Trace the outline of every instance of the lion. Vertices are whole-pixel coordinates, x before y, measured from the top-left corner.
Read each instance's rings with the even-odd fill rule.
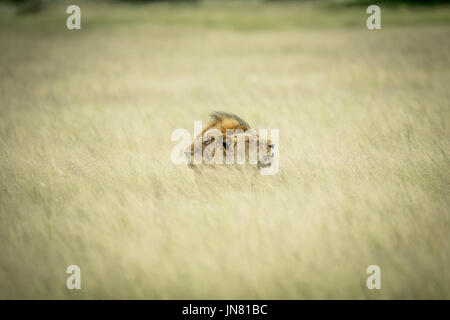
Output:
[[[274,144],[268,139],[262,139],[250,126],[246,121],[234,114],[223,112],[214,112],[210,114],[211,120],[195,138],[191,145],[184,151],[187,161],[188,166],[198,172],[205,166],[214,166],[218,164],[248,164],[252,165],[256,164],[256,169],[265,168],[271,166],[274,155]]]

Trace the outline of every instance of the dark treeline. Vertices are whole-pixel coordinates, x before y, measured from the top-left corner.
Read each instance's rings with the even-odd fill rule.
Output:
[[[409,5],[413,6],[415,5],[426,6],[435,5],[450,4],[450,0],[349,0],[340,4],[346,6],[368,6],[373,4],[382,5],[390,5],[394,6],[399,5]],[[278,1],[276,0],[270,0],[273,1]]]
[[[388,6],[386,5],[393,6],[405,5],[412,6],[433,6],[437,5],[450,4],[450,0],[348,0],[344,1],[328,0],[319,1],[320,4],[334,6],[332,7],[367,6],[374,4]],[[0,3],[8,3],[16,5],[18,14],[22,14],[37,13],[41,11],[50,4],[59,1],[57,0],[0,0]],[[135,4],[154,3],[158,2],[175,3],[198,3],[206,0],[108,0],[112,3],[125,2]],[[262,2],[274,3],[275,2],[310,2],[314,0],[262,0]]]
[[[450,4],[450,0],[374,0],[346,0],[342,1],[330,0],[323,0],[319,2],[325,3],[329,2],[331,4],[338,5],[359,5],[382,4],[388,5],[391,4],[423,5],[438,4]],[[174,3],[187,2],[201,2],[206,0],[109,0],[112,2],[126,2],[139,4],[139,3],[162,2],[170,2]],[[27,3],[44,3],[55,2],[59,0],[0,0],[0,3],[10,3],[19,5]],[[315,0],[262,0],[262,2],[312,2]]]

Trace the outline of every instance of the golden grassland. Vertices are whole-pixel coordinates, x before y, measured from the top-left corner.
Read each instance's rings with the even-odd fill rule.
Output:
[[[11,8],[3,6],[0,14],[4,17],[0,37],[0,298],[106,298],[167,299],[171,298],[298,299],[363,299],[450,298],[450,238],[449,234],[450,178],[450,93],[450,47],[448,7],[383,9],[382,31],[370,31],[365,28],[365,8],[324,9],[305,4],[270,4],[271,14],[259,3],[236,6],[204,5],[171,7],[166,5],[130,6],[85,3],[81,15],[87,18],[80,31],[65,31],[65,10],[58,6],[36,16],[13,17]],[[172,131],[177,128],[193,129],[193,120],[205,120],[213,109],[237,113],[255,128],[280,129],[280,171],[272,177],[230,169],[199,175],[170,161]],[[382,267],[382,290],[366,289],[366,267],[374,263]],[[65,286],[67,265],[81,266],[82,290],[68,291]],[[240,25],[234,12],[253,14],[252,28]],[[308,22],[296,22],[291,12],[308,12]],[[395,24],[395,12],[402,23]]]

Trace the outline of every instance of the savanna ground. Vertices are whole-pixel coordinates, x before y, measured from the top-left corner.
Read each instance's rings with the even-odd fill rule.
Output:
[[[382,7],[382,31],[367,31],[365,7],[331,7],[307,3],[225,3],[127,5],[81,1],[82,30],[69,32],[65,27],[65,3],[57,4],[36,15],[15,16],[11,6],[0,5],[0,298],[129,298],[166,299],[170,298],[361,299],[450,298],[450,220],[450,126],[450,7]],[[229,169],[198,176],[183,166],[176,166],[170,161],[172,131],[177,128],[193,129],[193,120],[205,120],[213,109],[237,113],[255,128],[280,129],[280,169],[277,175],[267,176]],[[81,266],[82,290],[66,290],[67,265]],[[366,268],[373,263],[381,267],[382,290],[368,290]]]

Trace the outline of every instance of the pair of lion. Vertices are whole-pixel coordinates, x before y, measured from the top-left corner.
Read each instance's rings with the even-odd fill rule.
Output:
[[[223,112],[215,112],[210,115],[212,120],[198,135],[189,147],[184,151],[189,167],[197,171],[205,165],[215,165],[218,157],[225,163],[230,164],[256,164],[257,169],[271,166],[274,155],[274,146],[270,139],[263,139],[251,128],[249,124],[234,114]]]

